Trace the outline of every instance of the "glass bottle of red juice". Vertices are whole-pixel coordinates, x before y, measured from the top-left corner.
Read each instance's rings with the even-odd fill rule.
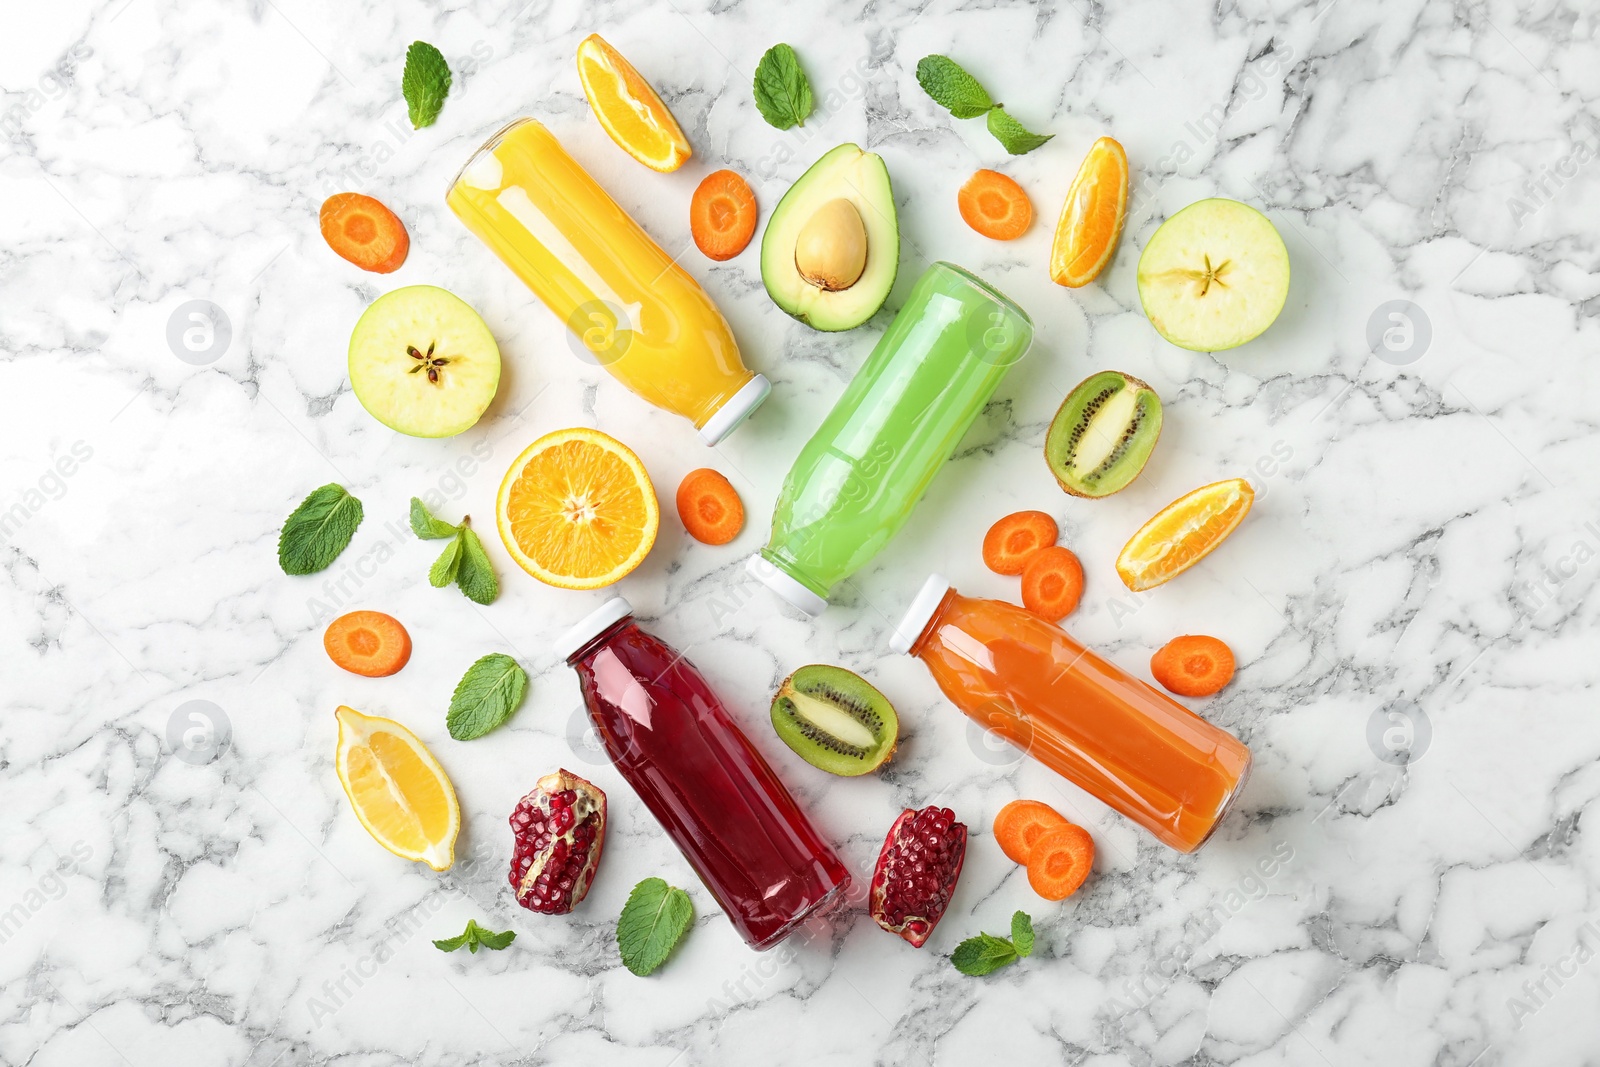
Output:
[[[842,895],[850,883],[849,873],[733,719],[699,672],[682,655],[634,624],[630,603],[619,597],[606,603],[559,638],[555,650],[578,672],[582,694],[597,734],[615,766],[666,830],[746,942],[758,950],[774,946],[810,915]]]

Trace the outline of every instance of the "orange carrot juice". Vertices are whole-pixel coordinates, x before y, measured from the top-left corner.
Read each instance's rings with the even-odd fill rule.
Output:
[[[931,576],[891,638],[894,649],[922,658],[945,695],[968,715],[1143,827],[1174,849],[1191,853],[1209,837],[1241,790],[1251,766],[1251,753],[1241,741],[1085,648],[1055,625],[1007,602],[963,597],[938,576]]]
[[[450,208],[573,332],[591,359],[648,402],[691,420],[707,444],[716,444],[764,400],[770,390],[767,379],[746,369],[726,321],[705,290],[628,215],[539,122],[525,117],[505,127],[486,142],[461,170],[445,198]]]

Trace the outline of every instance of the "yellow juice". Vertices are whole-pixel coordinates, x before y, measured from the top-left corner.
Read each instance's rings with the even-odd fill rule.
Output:
[[[543,124],[525,117],[508,125],[483,145],[458,174],[446,197],[449,207],[565,323],[581,343],[579,349],[646,401],[691,420],[707,444],[716,444],[764,400],[771,386],[744,366],[728,324],[707,293],[582,168]]]

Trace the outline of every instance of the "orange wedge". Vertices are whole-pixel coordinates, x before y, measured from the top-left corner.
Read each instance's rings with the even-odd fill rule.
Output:
[[[691,148],[679,125],[659,96],[628,61],[597,34],[591,34],[580,43],[576,55],[578,72],[585,94],[601,125],[618,146],[639,162],[657,171],[668,172],[678,169],[691,155]]]
[[[602,432],[582,427],[551,432],[532,443],[514,460],[501,485],[497,502],[498,529],[509,553],[525,571],[547,584],[567,589],[594,589],[612,584],[638,567],[653,546],[659,526],[659,507],[653,486],[643,464],[629,448]]]
[[[408,729],[394,720],[362,714],[342,705],[335,711],[339,729],[336,763],[340,782],[360,822],[383,848],[405,859],[422,862],[440,872],[452,866],[454,843],[460,827],[460,811],[454,789],[447,775],[422,742]]]
[[[1055,283],[1069,287],[1081,287],[1092,281],[1111,260],[1124,222],[1129,192],[1129,168],[1125,151],[1117,140],[1103,136],[1091,147],[1069,190],[1059,218],[1051,253],[1050,274]]]
[[[1125,545],[1116,561],[1116,569],[1124,583],[1131,591],[1141,591],[1163,584],[1194,565],[1220,545],[1238,525],[1253,505],[1254,489],[1245,479],[1230,479],[1201,487],[1174,501],[1144,524]]]

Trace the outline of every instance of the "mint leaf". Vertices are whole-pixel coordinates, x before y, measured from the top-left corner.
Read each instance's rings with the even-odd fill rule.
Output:
[[[442,951],[452,952],[468,944],[472,937],[474,923],[470,920],[464,933],[456,937],[436,940],[433,941],[434,946]]]
[[[462,537],[457,533],[429,570],[429,583],[436,588],[441,588],[456,580],[462,556]]]
[[[1024,912],[1019,910],[1014,913],[1012,920],[1012,932],[1011,939],[1018,956],[1023,957],[1030,956],[1034,948],[1035,936],[1030,917]]]
[[[974,118],[989,112],[995,106],[989,95],[977,80],[954,61],[943,55],[932,54],[919,61],[916,71],[917,81],[933,100],[959,119]]]
[[[486,948],[497,951],[502,950],[514,941],[516,937],[515,931],[494,932],[486,930],[481,927],[477,927],[478,932],[478,941]],[[469,920],[469,926],[476,927],[475,923]]]
[[[758,109],[769,125],[781,130],[801,125],[812,112],[814,103],[812,89],[793,48],[784,42],[767,50],[759,62],[754,75],[753,92]]]
[[[988,112],[987,123],[989,131],[1009,154],[1016,155],[1027,154],[1052,139],[1053,135],[1040,135],[1030,132],[999,105]]]
[[[694,920],[692,902],[685,891],[668,885],[663,879],[652,877],[641,881],[630,894],[618,921],[617,939],[623,962],[634,975],[647,976],[661,966]]]
[[[348,545],[364,516],[363,504],[340,485],[332,482],[311,492],[289,516],[282,527],[278,544],[278,559],[283,572],[292,575],[303,575],[320,571],[329,566]]]
[[[527,674],[514,658],[508,655],[497,653],[483,656],[470,666],[454,690],[447,715],[447,730],[455,740],[467,741],[481,737],[503,723],[522,701],[528,682]]]
[[[438,589],[455,581],[464,594],[476,603],[487,605],[497,598],[499,590],[498,578],[480,540],[470,526],[470,517],[464,517],[460,525],[454,525],[433,516],[419,498],[412,497],[409,520],[413,532],[421,539],[453,538],[451,542],[430,568],[429,582]]]
[[[491,604],[498,597],[499,585],[493,567],[477,535],[464,521],[460,531],[461,557],[456,579],[461,590],[468,598],[481,605]]]
[[[458,527],[433,516],[420,498],[412,497],[410,504],[409,523],[415,535],[421,539],[440,539],[452,537],[457,533]]]
[[[515,931],[507,931],[499,933],[489,930],[469,919],[463,934],[456,937],[432,941],[434,946],[442,951],[452,952],[462,947],[467,947],[470,953],[476,954],[480,946],[498,951],[504,949],[516,938]]]
[[[408,48],[402,79],[402,92],[408,108],[408,114],[414,128],[419,129],[434,123],[452,84],[452,76],[447,62],[436,47],[423,41],[416,41]]]
[[[982,933],[975,937],[966,939],[958,945],[951,958],[953,964],[961,973],[971,976],[984,976],[1015,961],[1019,955],[1009,940]]]

